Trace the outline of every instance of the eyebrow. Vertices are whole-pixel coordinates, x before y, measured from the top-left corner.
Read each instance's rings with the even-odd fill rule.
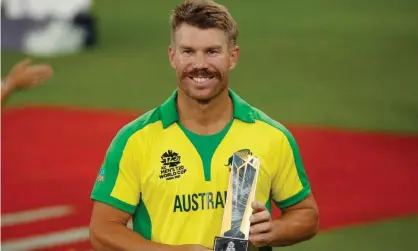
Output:
[[[215,45],[217,46],[212,46],[207,48],[212,50],[214,49],[215,50],[221,50],[222,48],[223,47],[219,45]]]
[[[183,50],[184,49],[194,49],[190,46],[188,46],[180,45],[179,48]]]
[[[210,46],[204,49],[207,50],[221,50],[222,48],[222,46],[220,45],[216,45],[214,46]],[[185,45],[181,45],[178,47],[182,50],[186,49],[195,50],[193,47]]]

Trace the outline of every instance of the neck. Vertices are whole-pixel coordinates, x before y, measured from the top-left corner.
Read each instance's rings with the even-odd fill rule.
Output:
[[[177,102],[180,123],[189,130],[197,134],[206,135],[214,134],[220,132],[231,120],[233,113],[233,104],[229,96],[228,88],[215,98],[207,103],[200,103],[196,100],[189,97],[179,89],[178,93]]]

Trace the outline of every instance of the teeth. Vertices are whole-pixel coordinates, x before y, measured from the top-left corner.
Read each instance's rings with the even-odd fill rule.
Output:
[[[199,77],[193,77],[193,79],[195,82],[202,83],[207,81],[211,79],[212,78],[209,78],[205,77],[207,78]]]

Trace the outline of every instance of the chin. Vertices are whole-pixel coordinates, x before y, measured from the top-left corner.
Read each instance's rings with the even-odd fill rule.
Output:
[[[217,96],[213,94],[215,93],[203,91],[191,91],[188,96],[192,98],[201,103],[207,103],[215,97]]]
[[[210,101],[220,95],[225,88],[226,87],[222,86],[222,82],[218,82],[220,81],[214,79],[205,83],[201,83],[199,84],[189,79],[188,79],[183,82],[179,86],[182,91],[189,97],[199,102],[206,103]]]

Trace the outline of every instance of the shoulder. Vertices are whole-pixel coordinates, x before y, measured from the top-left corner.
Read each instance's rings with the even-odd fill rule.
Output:
[[[277,131],[278,133],[284,137],[289,138],[293,138],[292,134],[291,133],[286,126],[285,126],[281,123],[279,121],[275,120],[265,113],[257,108],[253,107],[253,112],[255,120],[259,122],[263,123],[268,127],[269,127],[273,130]]]
[[[285,142],[284,146],[286,145],[290,146],[293,150],[296,150],[297,146],[296,140],[295,138],[288,128],[278,121],[273,119],[268,115],[262,111],[257,108],[253,107],[253,112],[254,118],[257,124],[258,123],[263,124],[264,130],[269,133],[271,137],[281,145]]]
[[[118,148],[123,149],[126,145],[128,141],[136,135],[139,135],[145,129],[149,126],[160,121],[161,119],[159,107],[152,109],[126,124],[121,128],[119,130],[116,134],[112,141],[111,146],[113,148]]]

